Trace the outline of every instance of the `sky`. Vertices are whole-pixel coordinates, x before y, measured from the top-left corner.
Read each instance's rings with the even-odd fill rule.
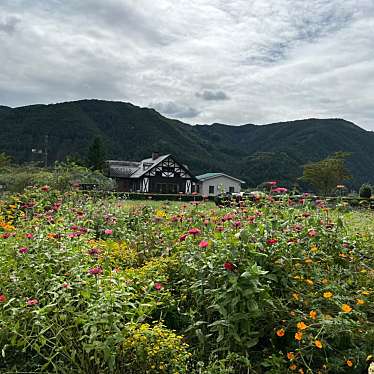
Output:
[[[374,130],[374,0],[29,0],[0,0],[0,104],[13,107],[39,103],[52,103],[92,98],[130,102],[143,107],[153,107],[164,115],[193,124],[208,124],[216,122],[237,125],[247,123],[261,124],[306,118],[343,118],[354,122],[365,129]]]

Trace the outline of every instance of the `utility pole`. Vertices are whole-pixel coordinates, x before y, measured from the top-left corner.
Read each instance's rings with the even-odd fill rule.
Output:
[[[48,165],[48,142],[49,138],[48,140],[48,135],[45,135],[45,141],[44,158],[44,165],[46,169]]]

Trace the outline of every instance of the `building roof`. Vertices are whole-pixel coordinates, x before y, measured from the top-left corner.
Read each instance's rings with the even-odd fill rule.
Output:
[[[216,173],[211,172],[213,173],[206,173],[195,177],[202,182],[207,180],[219,177],[226,177],[230,179],[234,180],[243,184],[246,182],[231,176],[224,173],[214,172]]]

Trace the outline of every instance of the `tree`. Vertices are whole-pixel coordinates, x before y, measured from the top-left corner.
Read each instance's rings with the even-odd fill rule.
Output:
[[[93,169],[94,170],[103,170],[105,161],[106,154],[102,140],[100,137],[96,137],[93,142],[90,146],[88,150],[87,157],[87,166]]]
[[[345,165],[345,159],[351,154],[343,152],[338,152],[322,160],[314,163],[310,163],[304,166],[303,176],[300,179],[311,184],[318,192],[325,196],[335,191],[337,186],[341,184],[346,180],[351,179],[351,176]]]
[[[9,166],[11,162],[11,157],[4,153],[0,153],[0,168],[3,167]]]

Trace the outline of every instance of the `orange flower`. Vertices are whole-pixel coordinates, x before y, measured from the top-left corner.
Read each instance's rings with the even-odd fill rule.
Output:
[[[293,364],[289,366],[289,369],[293,371],[297,369],[297,366],[294,364]]]
[[[315,342],[314,343],[317,348],[322,349],[323,345],[322,347],[322,342],[319,340],[315,340]]]
[[[348,313],[352,311],[352,308],[347,304],[343,304],[341,308],[341,309],[344,313]]]
[[[287,353],[287,357],[289,360],[293,360],[295,357],[294,353],[293,352],[289,352]]]
[[[356,302],[357,303],[355,304],[362,305],[366,302],[365,301],[361,299],[357,299]]]
[[[333,295],[333,293],[329,291],[323,293],[323,297],[327,299],[331,298]]]
[[[303,336],[302,332],[296,332],[295,335],[295,339],[299,341],[301,341]]]
[[[279,328],[276,332],[276,335],[279,337],[283,337],[285,335],[285,331],[282,327],[280,330]]]
[[[309,313],[310,318],[315,319],[316,319],[317,315],[317,312],[313,310]]]
[[[304,330],[304,329],[308,328],[308,324],[307,326],[304,322],[298,322],[297,324],[297,328],[300,330]]]
[[[353,365],[353,364],[352,360],[348,359],[346,362],[346,364],[348,367],[352,367]]]

